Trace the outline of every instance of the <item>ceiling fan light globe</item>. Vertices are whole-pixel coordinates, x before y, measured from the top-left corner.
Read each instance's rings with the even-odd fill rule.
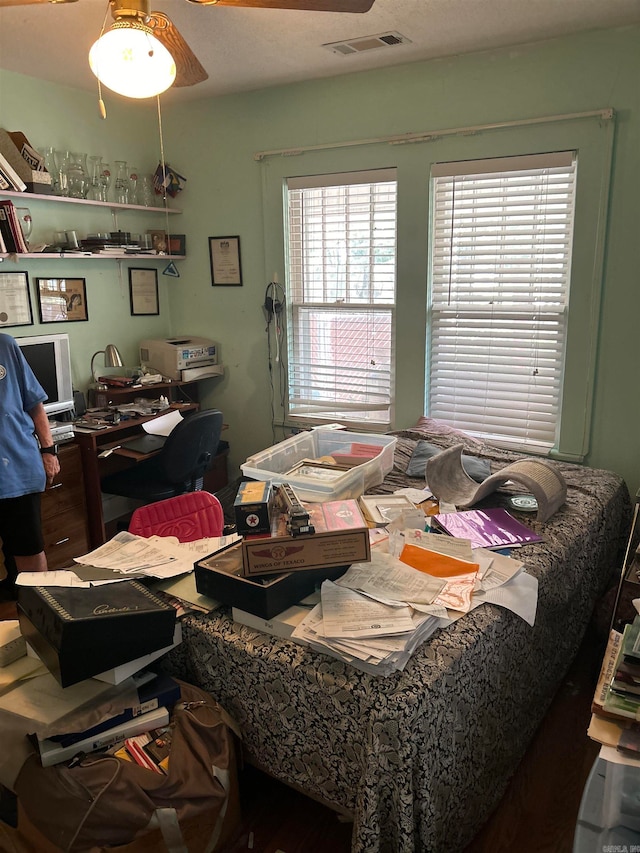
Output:
[[[149,28],[138,22],[122,22],[118,21],[94,43],[89,53],[89,63],[92,71],[102,84],[113,91],[126,97],[142,99],[155,96],[168,89],[174,82],[176,75],[176,66],[173,57],[160,41],[153,36]]]

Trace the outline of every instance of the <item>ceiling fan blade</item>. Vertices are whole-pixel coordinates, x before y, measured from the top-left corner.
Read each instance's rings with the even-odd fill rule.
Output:
[[[277,9],[287,9],[307,11],[345,12],[356,13],[363,13],[368,11],[373,4],[374,0],[188,0],[196,5],[216,5],[232,7],[268,8]]]
[[[39,4],[49,3],[58,4],[74,2],[78,0],[0,0],[0,8],[5,7]]]
[[[195,85],[208,79],[208,74],[175,26],[165,14],[155,11],[150,13],[145,22],[151,29],[154,35],[173,56],[176,66],[176,79],[173,85],[177,87],[183,87]]]

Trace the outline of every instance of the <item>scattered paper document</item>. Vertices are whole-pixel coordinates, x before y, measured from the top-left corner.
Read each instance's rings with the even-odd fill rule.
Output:
[[[390,555],[374,550],[369,563],[353,564],[344,575],[337,579],[336,583],[363,593],[384,603],[394,602],[431,604],[444,587],[444,580],[424,574],[409,567]]]
[[[523,619],[532,627],[535,623],[535,617],[537,608],[538,586],[538,579],[524,572],[520,572],[508,582],[498,587],[475,595],[474,599],[498,605],[507,608]]]
[[[172,410],[164,414],[142,424],[143,428],[147,433],[155,435],[161,435],[168,436],[172,431],[183,419],[179,410]]]
[[[323,632],[326,637],[369,637],[403,633],[413,630],[410,607],[400,605],[392,606],[375,601],[345,587],[341,587],[330,581],[324,581],[321,588],[323,619]]]
[[[85,588],[91,585],[89,581],[84,581],[72,570],[51,570],[43,572],[23,572],[18,574],[15,582],[17,586],[29,586],[74,587]]]

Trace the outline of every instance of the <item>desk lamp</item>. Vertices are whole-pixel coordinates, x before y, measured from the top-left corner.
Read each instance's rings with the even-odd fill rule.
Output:
[[[123,367],[124,364],[121,356],[117,348],[114,344],[108,344],[104,350],[100,350],[94,353],[91,359],[91,363],[90,368],[92,379],[97,385],[99,381],[94,372],[94,360],[99,354],[104,353],[104,367]]]

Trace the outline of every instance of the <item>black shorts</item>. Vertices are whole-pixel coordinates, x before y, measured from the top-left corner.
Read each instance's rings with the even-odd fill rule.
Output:
[[[0,536],[5,554],[15,556],[30,556],[38,554],[44,550],[44,543],[41,526],[40,493],[33,493],[19,497],[0,499]]]

